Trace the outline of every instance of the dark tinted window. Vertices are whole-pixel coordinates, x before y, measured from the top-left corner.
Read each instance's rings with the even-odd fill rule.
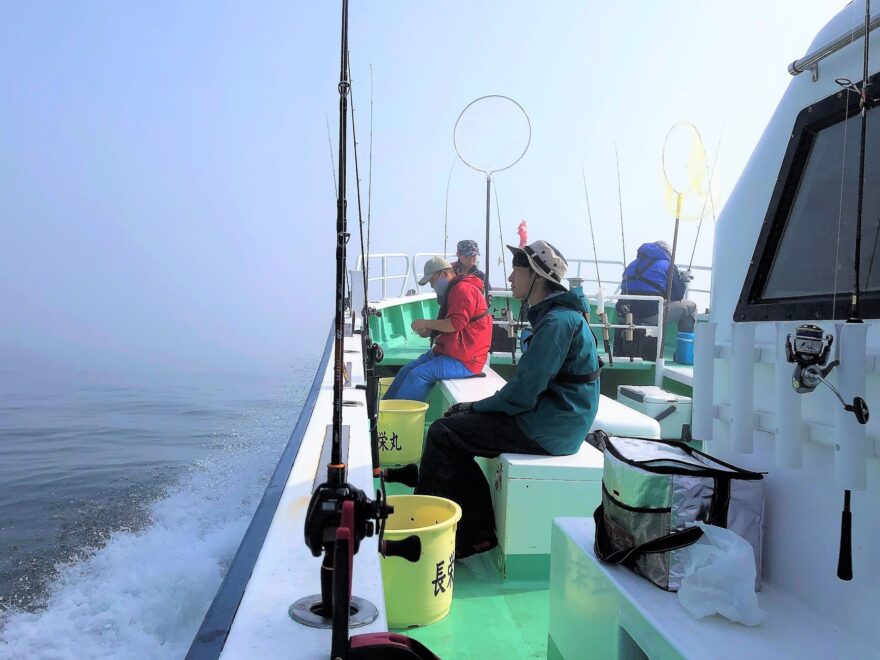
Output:
[[[852,286],[858,176],[860,117],[826,127],[817,133],[799,184],[781,240],[775,254],[762,298],[776,299],[819,294],[834,294],[835,288],[838,294],[851,292]],[[877,110],[870,110],[867,116],[866,177],[862,225],[862,243],[861,286],[865,291],[880,288],[880,264],[876,263],[878,216],[880,212],[880,186],[876,185],[880,158],[880,124]]]
[[[858,107],[858,94],[841,91],[804,109],[796,120],[734,318],[738,321],[765,320],[846,318],[849,310],[853,279],[861,120]],[[860,310],[864,318],[880,317],[880,109],[870,108],[867,115],[867,127],[864,200],[861,237]],[[880,85],[873,79],[868,90],[869,99],[880,95]]]

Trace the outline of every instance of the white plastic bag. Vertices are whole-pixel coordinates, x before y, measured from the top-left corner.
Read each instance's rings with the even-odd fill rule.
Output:
[[[728,529],[696,522],[704,533],[700,540],[687,548],[685,573],[678,591],[679,602],[691,615],[698,619],[717,613],[732,621],[751,626],[759,625],[767,613],[758,606],[757,596],[755,592],[756,572],[753,548],[747,541]]]

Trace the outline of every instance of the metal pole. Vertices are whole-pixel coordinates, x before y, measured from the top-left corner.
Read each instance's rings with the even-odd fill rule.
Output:
[[[663,321],[660,330],[660,354],[662,357],[666,331],[666,324],[668,316],[668,311],[671,300],[674,273],[675,271],[675,259],[677,247],[677,241],[679,229],[682,200],[683,196],[681,193],[677,193],[674,233],[670,265],[667,275],[667,284],[666,299],[663,314]]]
[[[490,256],[490,218],[491,180],[491,174],[487,174],[486,179],[486,218],[485,241],[485,268],[486,278],[484,284],[485,297],[488,305],[490,297],[489,292]]]

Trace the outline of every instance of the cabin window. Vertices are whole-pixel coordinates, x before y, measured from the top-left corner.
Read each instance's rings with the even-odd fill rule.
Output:
[[[823,319],[846,318],[849,313],[853,278],[860,132],[857,94],[842,91],[803,110],[798,116],[734,318],[738,321]],[[880,109],[870,108],[867,114],[867,132],[860,274],[862,316],[880,317]],[[869,97],[878,95],[880,84],[872,80],[869,89]]]

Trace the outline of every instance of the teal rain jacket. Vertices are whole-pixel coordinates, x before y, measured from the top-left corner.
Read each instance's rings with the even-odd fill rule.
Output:
[[[569,455],[578,450],[595,418],[599,400],[599,380],[587,384],[558,382],[555,378],[557,374],[586,375],[598,370],[598,356],[594,338],[583,315],[589,309],[585,298],[581,292],[565,292],[547,298],[529,309],[528,317],[533,329],[533,334],[519,362],[514,378],[492,396],[473,403],[475,412],[500,412],[512,416],[526,435],[554,455]]]

